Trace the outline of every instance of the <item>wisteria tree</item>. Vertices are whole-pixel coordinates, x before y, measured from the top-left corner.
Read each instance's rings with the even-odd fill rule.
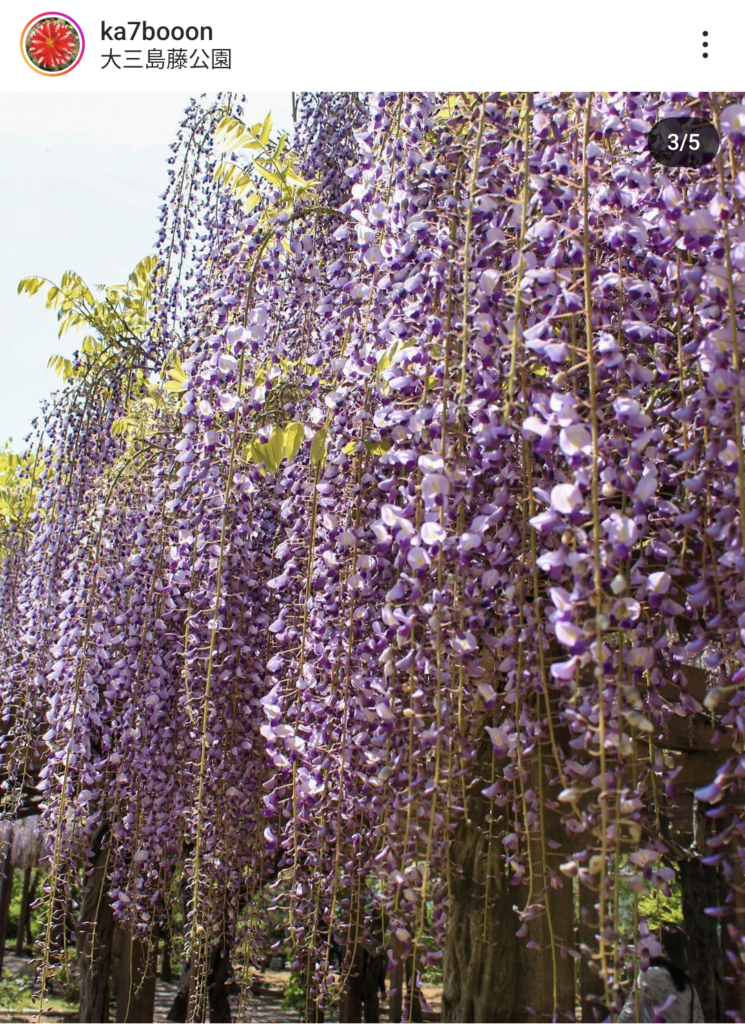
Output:
[[[87,870],[81,927],[83,959],[108,956],[100,937],[116,921],[145,963],[182,899],[187,913],[187,1019],[221,1019],[215,979],[232,968],[242,991],[236,1019],[250,1019],[250,982],[278,919],[290,935],[311,1021],[338,1002],[342,1020],[360,1019],[367,965],[386,957],[401,1021],[421,1018],[421,970],[443,960],[443,1019],[457,1021],[572,1020],[581,998],[586,1018],[613,1019],[626,976],[660,952],[638,900],[681,881],[689,928],[721,949],[727,983],[697,966],[708,1012],[743,1020],[741,957],[745,935],[742,682],[745,677],[745,463],[741,347],[745,340],[745,107],[741,94],[303,95],[293,137],[243,123],[235,98],[189,107],[171,158],[156,257],[141,264],[125,288],[94,296],[72,275],[46,294],[61,314],[93,329],[29,442],[37,504],[4,530],[1,582],[4,815],[12,821],[29,786],[42,793],[50,854],[40,986],[47,987],[74,880]],[[651,161],[646,138],[657,119],[674,114],[707,117],[722,138],[717,158],[699,169],[667,169]],[[670,731],[705,729],[711,751],[726,749],[691,783],[690,759]]]

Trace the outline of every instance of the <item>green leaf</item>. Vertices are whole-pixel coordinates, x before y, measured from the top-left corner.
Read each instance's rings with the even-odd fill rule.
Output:
[[[29,295],[33,295],[41,289],[46,282],[43,278],[28,277],[21,280],[19,283],[17,290],[18,294],[26,291]]]
[[[246,447],[243,453],[245,458],[263,467],[272,474],[276,473],[284,457],[287,443],[284,431],[280,427],[275,427],[273,434],[265,444],[261,444],[257,439],[252,440]]]
[[[267,443],[261,447],[264,451],[264,462],[270,472],[276,473],[281,463],[284,456],[285,441],[284,432],[281,428],[275,427],[273,434]]]
[[[311,464],[314,466],[322,466],[325,461],[327,452],[327,446],[328,428],[324,427],[318,430],[312,439],[310,451]]]
[[[217,128],[216,135],[224,137],[224,143],[230,147],[235,148],[245,143],[241,143],[242,138],[247,134],[245,126],[238,120],[226,114],[220,122]]]
[[[169,379],[164,385],[164,390],[169,393],[180,393],[187,390],[188,383],[188,379],[178,355],[175,351],[172,356],[168,370]]]
[[[246,445],[243,451],[243,455],[246,460],[253,462],[258,465],[262,464],[262,454],[261,450],[262,446],[255,438]]]
[[[375,456],[384,454],[391,449],[391,441],[385,439],[375,442],[365,441],[365,448],[371,456]]]
[[[125,416],[118,419],[113,422],[111,428],[111,432],[112,436],[121,436],[126,435],[130,424],[129,418]]]
[[[302,423],[294,421],[286,426],[284,430],[284,454],[289,464],[293,460],[304,440],[304,427]]]
[[[263,146],[266,146],[269,140],[271,130],[273,122],[271,111],[267,115],[261,128],[260,137],[260,141]]]
[[[249,175],[235,164],[227,163],[222,163],[216,167],[213,176],[213,180],[220,180],[236,197],[240,198],[245,192],[250,190],[255,191],[254,183]]]
[[[291,169],[288,169],[285,175],[286,181],[295,187],[304,187],[311,183],[308,180],[303,178]]]
[[[187,383],[187,376],[185,372],[178,353],[174,353],[171,366],[169,369],[169,375],[172,379],[182,383]]]
[[[68,359],[59,355],[52,355],[48,361],[48,367],[54,369],[57,375],[66,380],[70,379],[74,374],[74,370],[73,363]]]
[[[395,341],[389,348],[379,359],[377,365],[377,377],[379,378],[384,370],[388,368],[391,364],[394,356],[399,346],[399,342]]]
[[[270,183],[276,186],[280,186],[282,183],[278,174],[272,172],[267,168],[256,162],[254,162],[254,166],[257,172]]]
[[[149,289],[151,282],[152,273],[157,265],[157,257],[150,255],[143,258],[135,267],[129,277],[129,281],[135,289],[140,288]]]

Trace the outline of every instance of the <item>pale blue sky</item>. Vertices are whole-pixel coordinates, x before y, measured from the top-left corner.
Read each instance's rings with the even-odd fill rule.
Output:
[[[74,331],[58,340],[55,314],[45,309],[41,292],[32,297],[16,294],[19,279],[36,274],[57,281],[66,269],[78,271],[89,284],[123,282],[139,259],[151,252],[157,234],[159,197],[166,183],[168,149],[189,96],[180,93],[78,94],[5,93],[0,93],[0,239],[0,446],[9,437],[18,450],[42,399],[57,387],[58,380],[46,364],[53,353],[70,354],[79,344]],[[248,122],[260,121],[271,108],[276,128],[291,127],[291,93],[254,93],[245,106]]]

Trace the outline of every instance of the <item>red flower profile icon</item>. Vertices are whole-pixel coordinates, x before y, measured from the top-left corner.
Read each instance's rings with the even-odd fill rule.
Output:
[[[22,30],[20,42],[21,55],[30,69],[38,74],[48,77],[57,77],[65,75],[77,68],[83,57],[85,49],[85,38],[80,25],[67,14],[57,11],[48,11],[33,17]]]
[[[48,21],[40,25],[34,32],[28,42],[28,49],[30,54],[38,63],[47,67],[57,68],[68,62],[73,54],[75,43],[72,33],[63,22],[55,21]]]

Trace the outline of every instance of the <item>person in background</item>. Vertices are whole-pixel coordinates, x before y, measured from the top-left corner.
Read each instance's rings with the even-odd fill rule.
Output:
[[[635,988],[628,997],[616,1021],[620,1022],[637,1022],[644,1024],[659,1022],[666,1024],[698,1024],[704,1020],[701,1004],[693,983],[687,973],[687,936],[681,927],[669,922],[662,922],[660,941],[663,955],[651,958],[648,970],[639,972]]]

